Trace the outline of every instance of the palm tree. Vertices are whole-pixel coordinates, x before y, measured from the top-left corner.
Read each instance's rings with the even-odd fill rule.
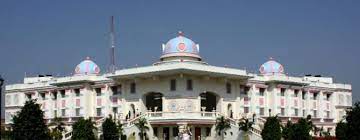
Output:
[[[239,126],[239,130],[245,131],[244,132],[244,140],[249,140],[249,136],[248,133],[252,128],[253,122],[250,122],[249,119],[245,118],[243,120],[242,118],[238,124]]]
[[[219,133],[217,134],[220,134],[222,139],[224,139],[224,135],[223,135],[225,130],[230,128],[231,127],[230,125],[230,121],[229,119],[225,119],[225,117],[223,116],[221,116],[217,118],[216,121],[216,126],[215,130]]]
[[[49,126],[53,126],[54,127],[51,131],[50,134],[52,138],[52,139],[57,140],[63,139],[62,138],[62,134],[65,130],[65,126],[64,128],[65,123],[62,122],[61,118],[55,117],[53,121],[49,124]]]
[[[145,140],[144,139],[146,136],[146,131],[150,130],[149,129],[148,125],[147,127],[147,122],[146,118],[139,118],[138,122],[136,123],[135,124],[135,125],[140,131],[139,135],[141,140]]]

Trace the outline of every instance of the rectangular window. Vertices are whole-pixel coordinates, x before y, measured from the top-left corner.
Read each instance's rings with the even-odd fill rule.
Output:
[[[97,116],[102,116],[102,108],[97,108],[96,111],[97,115],[96,113]]]
[[[330,101],[331,94],[326,94],[326,100],[329,101]]]
[[[317,100],[318,94],[319,93],[313,93],[313,100]]]
[[[171,79],[170,82],[170,91],[175,91],[176,89],[176,80],[175,79]]]
[[[210,127],[206,127],[206,136],[210,136],[211,132],[211,128]]]
[[[285,93],[286,89],[284,88],[279,89],[281,90],[281,96],[285,96]]]
[[[32,99],[32,95],[30,94],[26,94],[27,99],[30,100]]]
[[[299,91],[300,90],[295,89],[294,92],[294,97],[298,97]]]
[[[190,79],[188,79],[187,82],[187,90],[192,91],[193,89],[193,81]]]
[[[244,90],[246,95],[249,93],[250,89],[250,87],[245,87],[245,89]]]
[[[74,89],[74,90],[76,97],[79,97],[80,95],[80,89]]]
[[[316,118],[317,118],[317,110],[313,110],[313,117]]]
[[[244,113],[249,113],[249,107],[244,107]]]
[[[64,117],[66,116],[66,109],[61,109],[61,116]]]
[[[285,116],[285,108],[281,108],[281,116]]]
[[[97,96],[101,96],[101,88],[95,88],[96,94]]]
[[[298,116],[298,109],[294,109],[294,115],[297,116]]]
[[[231,93],[231,84],[230,83],[226,83],[226,93]]]
[[[304,91],[302,91],[302,99],[305,100],[306,98],[306,92]]]
[[[119,94],[118,91],[118,87],[116,86],[111,86],[111,90],[113,94],[114,95],[118,95]]]
[[[56,100],[57,100],[57,91],[53,91],[52,94],[53,99]]]
[[[265,90],[265,88],[260,88],[259,91],[260,96],[264,96]]]
[[[326,118],[330,118],[330,111],[326,111]]]
[[[130,84],[130,93],[136,93],[136,82],[135,84],[134,82]]]
[[[240,85],[240,95],[245,95],[245,86],[244,85]]]
[[[306,110],[303,110],[303,117],[306,117]]]
[[[44,100],[46,99],[45,93],[40,93],[41,99]]]
[[[55,117],[59,116],[57,114],[57,110],[54,110],[54,117]]]
[[[264,113],[264,108],[260,108],[260,112],[259,110],[261,116],[262,116],[266,115]]]
[[[76,116],[80,116],[80,108],[76,108],[75,110],[75,114]]]
[[[64,98],[65,98],[65,90],[60,90],[61,97]]]
[[[113,107],[112,110],[114,114],[118,113],[118,108],[117,107]]]
[[[173,137],[177,137],[179,132],[178,133],[179,128],[178,127],[174,127],[172,128],[173,130]]]
[[[155,127],[153,128],[154,136],[156,136],[157,138],[158,134],[158,127]]]

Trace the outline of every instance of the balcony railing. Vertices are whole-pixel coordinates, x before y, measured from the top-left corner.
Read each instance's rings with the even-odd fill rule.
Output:
[[[167,119],[171,120],[178,119],[214,119],[219,116],[219,113],[215,112],[147,112],[147,116],[151,122],[151,120],[163,119]]]

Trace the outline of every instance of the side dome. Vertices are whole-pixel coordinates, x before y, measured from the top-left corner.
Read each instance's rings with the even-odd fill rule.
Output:
[[[73,75],[98,75],[100,73],[100,69],[96,63],[94,63],[91,59],[90,61],[90,57],[86,57],[86,59],[76,66],[75,70],[75,74]]]
[[[270,60],[261,65],[259,70],[262,75],[284,75],[284,69],[283,65],[282,65],[279,63],[275,61],[271,58],[270,59]]]
[[[174,38],[168,41],[165,45],[163,43],[162,48],[162,54],[161,59],[173,57],[187,57],[196,58],[197,60],[201,60],[201,58],[199,54],[199,45],[190,39],[184,36],[182,32],[180,31],[177,37]]]

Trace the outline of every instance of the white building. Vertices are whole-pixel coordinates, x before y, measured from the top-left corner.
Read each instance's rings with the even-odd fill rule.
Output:
[[[140,117],[146,117],[151,126],[150,132],[148,132],[150,139],[162,139],[171,140],[177,137],[179,130],[187,128],[191,130],[193,139],[217,139],[218,135],[214,130],[215,118],[221,115],[231,118],[232,128],[228,130],[225,136],[228,139],[240,139],[236,122],[243,117],[254,118],[256,124],[252,134],[253,139],[261,139],[259,134],[265,118],[271,115],[278,115],[284,123],[288,120],[295,121],[308,115],[312,115],[312,120],[318,127],[322,127],[334,134],[335,125],[345,114],[345,108],[351,107],[352,103],[351,85],[333,82],[333,77],[308,76],[298,77],[286,75],[284,67],[272,59],[260,66],[260,74],[249,73],[244,70],[225,67],[212,66],[203,61],[199,54],[199,45],[180,34],[162,46],[163,54],[159,61],[149,66],[118,70],[114,73],[100,74],[100,68],[88,58],[75,67],[75,75],[67,77],[54,77],[50,76],[36,77],[25,77],[23,83],[7,85],[5,93],[5,112],[6,124],[10,124],[15,113],[20,110],[26,100],[35,98],[45,112],[45,117],[49,123],[56,116],[61,117],[69,126],[80,117],[92,118],[99,124],[110,114],[125,123],[125,134],[130,135],[134,132],[138,131],[133,124]],[[67,130],[71,133],[71,126]]]

